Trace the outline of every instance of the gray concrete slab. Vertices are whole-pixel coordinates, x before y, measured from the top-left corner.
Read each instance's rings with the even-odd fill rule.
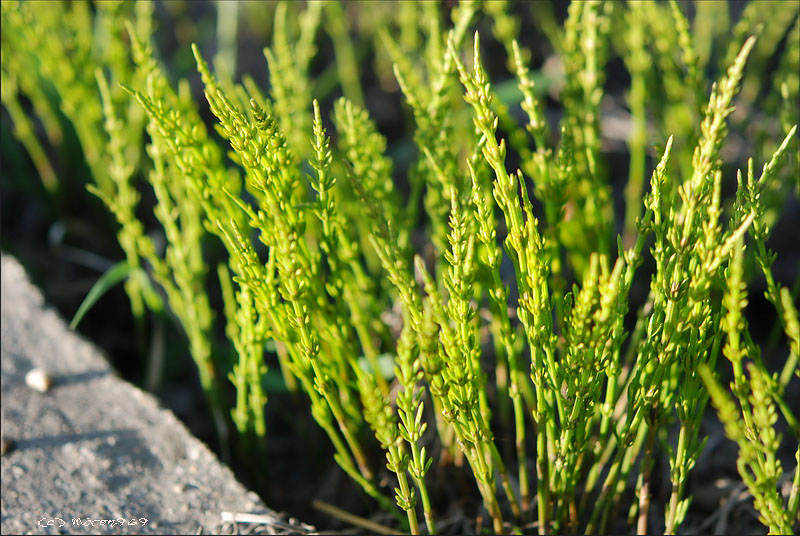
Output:
[[[278,534],[307,532],[311,527],[287,522],[266,507],[255,494],[245,489],[207,447],[193,436],[171,412],[162,408],[154,397],[117,377],[96,347],[71,331],[54,310],[46,306],[42,293],[30,283],[21,265],[14,259],[3,254],[0,266],[2,284],[0,341],[2,410],[0,414],[0,429],[4,441],[12,440],[15,446],[2,456],[0,505],[2,509],[1,533],[67,534],[181,534],[251,532]],[[53,378],[52,388],[43,394],[25,385],[25,375],[36,366],[48,370]],[[223,512],[257,514],[258,524],[235,524],[223,518]]]

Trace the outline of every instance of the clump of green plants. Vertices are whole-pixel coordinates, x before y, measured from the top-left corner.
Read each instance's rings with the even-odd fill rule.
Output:
[[[396,516],[394,531],[445,532],[442,498],[458,494],[481,503],[464,515],[490,520],[492,533],[601,533],[619,529],[677,534],[692,508],[690,477],[709,439],[703,420],[709,398],[727,435],[740,448],[736,466],[764,526],[774,535],[797,531],[800,512],[800,430],[789,392],[797,389],[800,336],[797,307],[798,282],[782,283],[772,270],[776,257],[766,244],[788,198],[800,195],[797,130],[800,23],[797,4],[750,2],[732,30],[710,23],[725,4],[697,2],[692,23],[678,2],[572,2],[562,27],[544,2],[532,6],[534,21],[551,42],[562,73],[558,79],[530,66],[532,50],[520,42],[524,19],[506,2],[463,1],[451,9],[436,2],[400,2],[392,12],[333,2],[274,5],[272,44],[263,51],[271,82],[265,92],[247,75],[236,81],[230,26],[220,26],[221,59],[210,65],[198,45],[191,48],[206,102],[195,102],[188,81],[172,82],[156,52],[150,4],[72,4],[45,11],[35,4],[3,2],[3,103],[48,192],[58,190],[58,178],[31,124],[38,117],[51,144],[59,137],[57,109],[73,124],[93,177],[88,187],[115,216],[128,274],[126,289],[136,318],[166,306],[182,326],[221,438],[234,428],[243,446],[269,443],[267,367],[277,367],[287,389],[303,394],[311,416],[330,441],[335,461],[380,508]],[[396,83],[413,120],[412,148],[401,163],[389,156],[387,140],[368,111],[357,59],[371,46],[380,84]],[[629,75],[626,175],[611,165],[604,148],[604,101],[613,58],[620,58]],[[763,280],[779,328],[768,360],[747,326],[748,283]],[[141,188],[151,188],[166,247],[159,251],[138,216]],[[724,151],[729,130],[744,124],[753,141],[744,169]],[[333,46],[333,63],[317,77],[311,75],[323,30]],[[437,490],[447,470],[471,474],[470,489]],[[488,76],[502,63],[512,78],[498,85]],[[796,452],[794,468],[784,466],[779,454],[786,444]],[[547,84],[560,113],[558,122],[548,112]],[[777,66],[766,84],[762,65],[775,56]],[[488,36],[502,53],[500,62],[486,54]],[[660,478],[668,479],[666,495],[655,492]],[[206,107],[216,120],[211,127],[202,120]],[[215,323],[224,325],[225,339],[215,336]],[[624,201],[624,212],[615,211],[615,194]],[[65,45],[43,36],[63,33]],[[217,312],[209,295],[223,296]]]

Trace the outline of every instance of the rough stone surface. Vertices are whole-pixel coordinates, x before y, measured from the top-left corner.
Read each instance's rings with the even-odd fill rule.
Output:
[[[116,377],[97,348],[71,331],[55,311],[46,307],[41,293],[29,282],[22,267],[13,259],[3,254],[0,269],[2,284],[0,343],[2,408],[0,426],[4,442],[9,442],[9,451],[2,455],[1,532],[51,534],[182,534],[248,532],[274,533],[305,532],[309,527],[289,524],[263,505],[255,494],[247,491],[201,442],[194,438],[177,418],[150,395]],[[39,393],[25,384],[25,374],[36,366],[49,371],[54,383],[47,393]],[[235,526],[222,520],[222,512],[261,514],[268,523]]]

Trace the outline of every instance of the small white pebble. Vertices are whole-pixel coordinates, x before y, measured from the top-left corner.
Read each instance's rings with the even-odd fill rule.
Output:
[[[25,379],[26,384],[31,388],[39,392],[44,393],[48,391],[52,385],[52,377],[44,370],[39,368],[35,368],[28,372]]]

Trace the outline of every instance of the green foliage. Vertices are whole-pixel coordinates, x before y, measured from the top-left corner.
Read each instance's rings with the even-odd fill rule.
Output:
[[[525,19],[506,2],[463,2],[449,11],[437,2],[357,5],[334,1],[272,6],[271,46],[263,50],[271,86],[264,92],[249,75],[235,81],[236,10],[221,7],[218,37],[222,50],[213,71],[196,44],[191,48],[215,129],[209,130],[187,80],[172,82],[158,58],[150,3],[53,4],[3,2],[3,104],[46,189],[56,196],[60,179],[46,147],[60,144],[65,120],[73,126],[92,177],[88,187],[115,216],[124,262],[97,287],[129,274],[125,286],[137,319],[166,305],[185,333],[222,438],[230,421],[248,446],[267,442],[267,368],[277,363],[287,389],[301,392],[333,448],[335,462],[382,508],[392,512],[403,530],[435,532],[447,507],[432,475],[466,460],[475,488],[456,492],[480,498],[496,533],[536,529],[540,533],[605,533],[619,527],[621,506],[629,507],[629,524],[639,532],[677,533],[691,509],[689,476],[707,442],[700,424],[710,397],[729,438],[739,445],[738,469],[770,533],[789,533],[797,527],[800,467],[794,467],[794,492],[781,496],[781,440],[800,437],[796,415],[785,394],[797,377],[800,336],[796,293],[772,271],[776,256],[766,245],[788,194],[800,192],[796,131],[800,29],[797,5],[749,3],[734,28],[700,24],[700,14],[728,10],[700,3],[692,23],[679,2],[572,2],[562,29],[545,5],[533,8],[563,70],[563,88],[532,66],[533,50],[522,44]],[[618,56],[630,74],[629,164],[623,217],[614,212],[616,170],[607,159],[603,121],[606,81]],[[396,82],[414,123],[401,152],[368,111],[370,99],[360,61],[374,48],[374,73],[384,88]],[[785,360],[766,360],[750,334],[747,319],[748,283],[761,277],[789,347]],[[740,172],[732,205],[723,198],[729,184],[725,139],[758,106],[761,93],[767,96],[751,128],[756,134],[745,174]],[[505,57],[490,64],[477,30],[469,47],[466,34],[486,20]],[[657,459],[668,461],[670,497],[656,510],[652,476]],[[161,250],[140,214],[143,191],[152,194],[156,227],[165,239]],[[379,448],[396,485],[392,502],[374,458]],[[552,124],[542,87],[550,88],[561,112],[560,124]],[[720,352],[732,367],[730,390],[715,375]],[[767,60],[780,53],[771,86],[763,81]],[[214,264],[223,300],[217,312],[210,270]],[[505,65],[511,79],[492,84],[495,63]],[[328,109],[335,129],[332,140],[325,127]],[[754,159],[767,162],[756,179]],[[338,79],[344,97],[333,99]],[[663,525],[650,514],[664,510]],[[331,55],[320,44],[330,37]]]
[[[727,435],[739,444],[740,452],[737,467],[744,482],[751,492],[762,523],[769,528],[769,534],[787,534],[792,532],[792,525],[798,514],[796,498],[791,498],[785,505],[778,491],[778,482],[783,474],[781,463],[776,455],[781,439],[774,426],[778,419],[776,399],[781,394],[776,379],[769,374],[760,361],[745,362],[746,358],[757,358],[757,351],[750,342],[741,340],[741,333],[746,325],[741,313],[747,304],[746,286],[743,280],[744,243],[740,237],[737,246],[731,253],[732,257],[728,270],[727,286],[723,301],[726,313],[721,325],[727,337],[723,353],[732,365],[734,379],[730,389],[738,401],[738,406],[717,381],[706,366],[700,367],[699,372],[705,384],[725,426]],[[793,432],[797,434],[797,422],[788,408],[783,408],[789,422],[793,424]]]

